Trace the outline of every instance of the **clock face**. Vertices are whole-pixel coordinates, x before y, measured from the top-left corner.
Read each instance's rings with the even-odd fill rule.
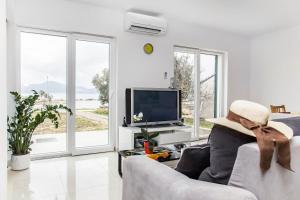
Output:
[[[153,50],[153,45],[149,43],[148,43],[144,45],[144,52],[147,54],[152,54],[154,49]]]

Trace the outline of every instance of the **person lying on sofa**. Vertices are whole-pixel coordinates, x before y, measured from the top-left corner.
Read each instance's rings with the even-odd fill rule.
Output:
[[[186,175],[191,178],[221,184],[227,184],[231,175],[239,147],[244,144],[254,142],[258,142],[261,154],[260,159],[260,167],[263,172],[267,171],[269,169],[274,150],[276,147],[278,149],[277,153],[278,163],[283,167],[289,170],[292,170],[290,166],[290,150],[289,141],[293,136],[293,130],[282,122],[268,121],[270,112],[267,108],[257,103],[241,100],[237,100],[231,104],[229,113],[226,118],[207,119],[214,124],[209,139],[208,144],[199,145],[190,147],[184,150],[181,158],[176,168],[176,170]]]

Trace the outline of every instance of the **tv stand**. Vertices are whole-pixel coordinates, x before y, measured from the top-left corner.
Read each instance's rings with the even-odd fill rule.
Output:
[[[192,128],[188,126],[170,125],[159,125],[157,126],[148,126],[148,132],[153,133],[160,133],[158,137],[154,138],[158,143],[158,145],[171,144],[186,142],[190,142],[191,138],[191,136]],[[119,131],[118,136],[119,136],[118,143],[117,147],[119,151],[124,150],[131,150],[135,149],[135,141],[138,136],[141,136],[141,127],[119,127]]]
[[[184,126],[182,125],[175,124],[171,123],[173,124],[164,124],[150,125],[146,126],[146,125],[139,126],[135,126],[135,127],[142,128],[160,128],[171,127],[169,128],[180,126]],[[134,127],[133,125],[132,127]]]

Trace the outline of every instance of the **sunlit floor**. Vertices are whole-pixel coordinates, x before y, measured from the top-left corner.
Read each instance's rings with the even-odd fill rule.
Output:
[[[118,175],[117,166],[117,153],[101,153],[103,154],[98,154],[82,156],[57,158],[37,161],[32,161],[30,169],[18,172],[8,170],[8,200],[121,200],[122,180]]]
[[[55,152],[65,152],[66,150],[66,142],[67,134],[65,133],[61,133],[57,134],[49,134],[33,135],[32,140],[33,138],[32,153],[33,154],[39,154]],[[102,130],[100,131],[99,131],[76,132],[75,135],[76,147],[80,148],[83,147],[97,146],[106,145],[109,143],[108,132],[108,130]]]

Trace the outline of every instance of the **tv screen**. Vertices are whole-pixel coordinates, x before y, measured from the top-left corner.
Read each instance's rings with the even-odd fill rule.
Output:
[[[139,90],[133,90],[133,114],[138,115],[141,111],[143,114],[143,119],[138,122],[133,122],[139,124],[147,122],[150,124],[157,123],[172,122],[179,121],[178,94],[178,90],[143,90],[137,89]]]

